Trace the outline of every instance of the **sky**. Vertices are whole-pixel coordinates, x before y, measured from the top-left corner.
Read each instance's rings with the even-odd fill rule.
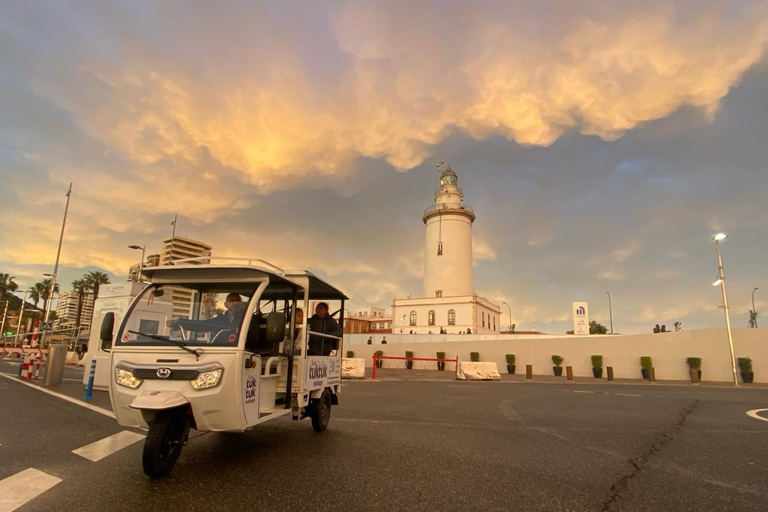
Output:
[[[350,295],[349,309],[372,306],[388,307],[394,297],[417,296],[421,291],[424,229],[420,214],[433,202],[440,160],[450,164],[477,219],[472,227],[476,294],[510,306],[516,328],[561,333],[572,327],[571,302],[589,301],[591,319],[609,325],[607,292],[611,293],[615,332],[650,332],[654,325],[681,322],[684,329],[723,326],[713,233],[727,231],[722,249],[733,324],[745,328],[754,287],[757,311],[768,310],[768,6],[765,2],[683,1],[549,2],[184,2],[5,2],[0,29],[0,271],[13,274],[23,290],[52,271],[69,182],[74,184],[58,276],[64,292],[86,271],[102,270],[119,282],[141,255],[127,245],[146,245],[149,255],[171,234],[173,216],[179,214],[177,234],[212,244],[216,256],[258,256],[285,268],[310,269]],[[511,320],[502,304],[504,326]]]

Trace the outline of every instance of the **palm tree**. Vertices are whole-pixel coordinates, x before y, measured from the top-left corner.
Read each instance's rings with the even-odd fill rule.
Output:
[[[0,300],[6,300],[6,294],[9,292],[15,292],[18,288],[18,284],[14,281],[16,278],[7,273],[0,273]]]
[[[98,298],[100,285],[105,284],[110,284],[110,281],[108,275],[102,272],[96,271],[92,271],[83,277],[88,282],[89,288],[93,291],[94,297],[94,302]]]
[[[28,294],[28,299],[32,301],[36,309],[38,306],[38,304],[41,297],[41,289],[37,286],[42,283],[38,283],[35,285],[30,287],[27,292]]]
[[[83,303],[84,302],[85,292],[89,287],[89,283],[85,276],[81,279],[75,279],[72,283],[73,290],[77,291],[78,295],[78,300],[76,316],[76,321],[75,326],[79,327],[81,319]]]
[[[59,293],[59,285],[57,282],[54,286],[52,291],[51,288],[51,279],[44,279],[43,281],[35,284],[35,287],[40,287],[40,293],[43,300],[43,311],[46,311],[48,302],[51,298],[51,294]]]

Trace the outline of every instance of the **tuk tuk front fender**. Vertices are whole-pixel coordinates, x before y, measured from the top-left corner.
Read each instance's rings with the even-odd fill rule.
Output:
[[[154,411],[170,409],[188,404],[190,403],[183,395],[175,391],[150,391],[148,390],[143,392],[135,398],[129,406],[131,408],[141,410],[149,410]]]

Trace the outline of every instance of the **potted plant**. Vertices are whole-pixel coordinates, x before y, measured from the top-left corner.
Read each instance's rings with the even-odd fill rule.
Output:
[[[479,352],[471,352],[470,354],[470,358],[471,362],[479,362],[480,360],[480,356]]]
[[[555,366],[553,367],[553,371],[555,376],[562,376],[562,369],[561,365],[564,360],[565,359],[561,356],[557,355],[552,355],[552,361]]]
[[[407,370],[411,370],[413,366],[413,361],[411,360],[407,360],[405,361],[406,365]],[[411,351],[405,351],[405,356],[409,358],[413,358],[413,352]]]
[[[698,357],[688,357],[686,361],[689,367],[692,381],[695,384],[701,381],[702,372],[701,370],[702,358]]]
[[[747,357],[742,358],[738,358],[738,364],[740,371],[743,383],[753,383],[754,376],[752,364],[752,360]]]
[[[376,367],[378,368],[382,368],[383,360],[381,359],[376,359]],[[376,352],[375,350],[375,355],[379,356],[383,356],[383,351],[381,350],[377,350]]]
[[[506,354],[505,356],[507,364],[507,369],[509,374],[515,374],[515,362],[516,358],[515,354]]]
[[[603,370],[603,355],[591,355],[592,368],[593,374],[595,378],[602,378]]]
[[[438,361],[437,363],[437,367],[439,371],[443,371],[445,367],[445,362],[443,361]],[[445,359],[445,352],[436,352],[436,355],[437,359]]]
[[[347,351],[346,353],[346,357],[349,358],[353,358],[354,356],[354,352],[352,351]]]
[[[644,380],[650,380],[650,370],[653,366],[652,362],[652,358],[649,356],[642,356],[640,359],[642,369],[641,372]]]

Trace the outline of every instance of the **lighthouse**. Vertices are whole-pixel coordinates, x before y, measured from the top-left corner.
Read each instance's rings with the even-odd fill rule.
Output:
[[[458,185],[458,177],[450,166],[440,175],[439,186],[434,195],[435,204],[427,208],[421,217],[425,225],[425,249],[423,291],[422,297],[445,297],[473,295],[472,235],[471,228],[476,216],[471,208],[464,204],[463,194]]]
[[[405,335],[430,334],[436,336],[428,341],[445,341],[441,335],[464,334],[497,334],[500,330],[500,311],[499,306],[473,292],[472,226],[476,218],[474,211],[464,203],[464,195],[459,187],[457,174],[448,166],[440,175],[437,189],[434,194],[434,204],[427,207],[422,216],[425,231],[424,254],[424,275],[422,296],[393,300],[392,307],[393,314],[392,325],[393,333],[401,333]]]

